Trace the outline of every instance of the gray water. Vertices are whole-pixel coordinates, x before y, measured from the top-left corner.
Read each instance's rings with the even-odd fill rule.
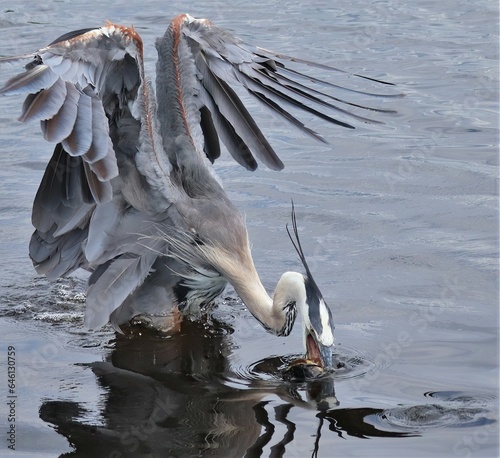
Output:
[[[82,328],[85,282],[83,272],[53,283],[36,275],[26,252],[31,232],[30,207],[52,147],[42,141],[38,126],[16,123],[22,100],[15,97],[0,99],[0,232],[1,456],[142,457],[282,457],[493,457],[498,455],[498,7],[494,1],[344,1],[229,1],[201,2],[39,1],[0,2],[0,55],[10,55],[35,50],[70,30],[100,25],[107,19],[135,27],[145,40],[147,71],[154,71],[154,38],[162,34],[171,17],[181,12],[208,18],[252,43],[397,84],[396,90],[406,96],[381,102],[382,107],[397,110],[397,115],[376,115],[385,125],[356,124],[356,131],[326,126],[320,121],[308,120],[331,144],[326,146],[294,135],[288,128],[257,113],[287,168],[278,174],[262,167],[252,175],[225,158],[216,166],[230,197],[246,215],[256,266],[270,292],[283,271],[301,269],[283,226],[290,220],[290,198],[295,202],[303,245],[315,278],[332,310],[336,324],[337,357],[344,365],[333,377],[317,383],[293,384],[282,381],[280,370],[303,351],[299,325],[287,339],[270,336],[257,324],[231,290],[197,322],[185,321],[180,334],[164,340],[144,333],[130,340],[116,335],[108,328],[90,333]],[[7,347],[14,347],[16,362],[16,452],[7,449]],[[314,75],[336,80],[338,74],[315,71]],[[2,82],[17,69],[1,68]]]

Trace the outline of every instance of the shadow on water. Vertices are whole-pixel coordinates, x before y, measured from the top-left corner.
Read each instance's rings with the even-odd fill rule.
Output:
[[[92,456],[98,449],[100,456],[120,457],[137,456],[166,456],[173,457],[206,456],[261,457],[265,447],[270,448],[272,457],[286,456],[287,447],[295,448],[297,426],[289,417],[293,409],[316,410],[317,426],[313,455],[317,453],[322,436],[331,431],[341,437],[396,437],[412,435],[411,431],[386,431],[365,421],[367,417],[382,414],[382,410],[369,408],[349,409],[338,408],[339,403],[335,397],[333,375],[302,383],[285,382],[281,377],[278,358],[262,361],[244,374],[232,370],[229,363],[232,349],[230,336],[233,331],[226,323],[214,322],[210,325],[185,320],[179,333],[168,338],[161,338],[146,330],[135,331],[133,336],[116,335],[113,349],[104,361],[89,364],[105,394],[97,416],[86,408],[84,403],[45,399],[40,409],[40,418],[51,425],[73,445],[74,451],[64,455],[69,457]],[[278,396],[283,402],[270,408],[269,394]]]

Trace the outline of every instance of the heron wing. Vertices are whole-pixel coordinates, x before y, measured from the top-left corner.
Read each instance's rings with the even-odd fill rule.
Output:
[[[142,41],[134,29],[108,23],[102,27],[69,32],[38,52],[1,60],[13,62],[29,60],[24,72],[8,80],[0,90],[0,94],[27,94],[20,121],[40,120],[44,139],[57,144],[45,171],[33,205],[32,220],[36,229],[30,242],[30,255],[39,273],[55,278],[68,274],[80,266],[93,271],[87,301],[86,322],[89,327],[100,327],[108,321],[110,313],[121,305],[124,299],[144,281],[158,255],[167,252],[166,244],[161,242],[157,229],[165,218],[173,196],[169,175],[171,166],[159,143],[155,115],[155,101],[150,82],[144,77]]]
[[[200,86],[199,95],[203,105],[211,115],[205,124],[212,123],[213,129],[203,129],[203,133],[215,130],[235,160],[248,169],[253,170],[257,167],[256,158],[272,169],[278,170],[283,168],[283,164],[238,96],[237,89],[242,86],[254,99],[300,131],[322,142],[326,142],[324,138],[308,127],[287,110],[290,108],[309,113],[330,123],[348,128],[355,128],[351,124],[326,113],[322,109],[366,122],[379,123],[377,121],[355,113],[352,109],[360,109],[387,112],[391,111],[366,106],[335,97],[317,89],[319,84],[336,88],[346,88],[314,78],[289,67],[293,63],[316,67],[331,71],[341,71],[334,68],[276,53],[247,44],[236,37],[205,19],[197,19],[184,14],[180,33],[190,46],[197,69]],[[205,134],[205,151],[216,151],[213,157],[217,157],[218,146],[211,136],[208,140]],[[367,79],[376,83],[387,84],[382,81],[375,80],[358,75],[350,75],[357,78]],[[207,143],[213,144],[213,148],[207,147]]]
[[[142,41],[134,29],[109,23],[102,27],[94,29],[84,29],[68,33],[33,54],[1,59],[10,62],[32,59],[27,65],[24,72],[10,79],[0,90],[0,94],[28,94],[20,117],[20,121],[40,120],[44,139],[60,144],[65,153],[73,157],[80,157],[85,167],[86,184],[96,205],[108,201],[113,197],[111,180],[122,174],[122,162],[133,164],[151,187],[147,190],[155,195],[157,210],[167,207],[172,197],[169,179],[170,165],[166,156],[162,153],[155,123],[155,100],[150,81],[144,76]]]

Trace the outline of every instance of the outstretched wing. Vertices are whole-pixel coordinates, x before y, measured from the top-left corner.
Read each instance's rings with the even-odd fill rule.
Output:
[[[260,103],[302,132],[318,140],[326,142],[321,136],[306,126],[285,108],[291,107],[309,113],[333,124],[348,128],[354,128],[354,126],[328,113],[337,113],[360,121],[374,123],[379,122],[354,113],[353,109],[387,112],[391,111],[360,105],[325,93],[317,89],[318,85],[328,86],[339,89],[346,89],[299,72],[290,67],[291,62],[338,72],[342,71],[324,65],[298,59],[253,46],[244,42],[205,19],[196,19],[186,14],[174,19],[173,24],[179,24],[171,33],[177,34],[177,40],[184,40],[190,47],[198,73],[200,85],[199,95],[202,104],[201,115],[202,130],[205,137],[205,152],[212,161],[218,157],[218,146],[214,139],[215,130],[235,160],[248,169],[253,170],[257,167],[256,157],[273,170],[283,169],[283,164],[238,96],[235,87],[242,87]],[[355,78],[363,78],[383,85],[390,84],[357,75],[349,75]],[[360,91],[348,89],[354,93]],[[363,94],[374,96],[378,94]]]
[[[45,172],[33,205],[32,221],[36,229],[30,244],[30,255],[39,273],[55,278],[66,275],[81,266],[93,271],[87,302],[86,324],[94,329],[106,323],[111,312],[121,305],[125,297],[144,281],[158,255],[166,250],[156,238],[147,237],[155,234],[155,225],[162,222],[148,215],[164,215],[171,202],[173,191],[169,180],[170,165],[161,145],[155,119],[155,100],[149,82],[144,75],[141,37],[133,29],[107,23],[104,27],[80,30],[66,34],[38,52],[1,60],[13,62],[28,60],[25,71],[9,80],[0,90],[1,95],[28,94],[24,103],[20,121],[40,120],[44,139],[57,144]]]
[[[156,132],[154,112],[155,108],[150,83],[144,76],[142,48],[142,39],[133,29],[108,23],[104,27],[93,29],[83,29],[63,35],[48,46],[34,53],[0,60],[12,62],[33,59],[25,66],[26,70],[8,81],[0,90],[0,95],[28,94],[20,118],[22,122],[40,120],[44,139],[61,145],[63,151],[73,157],[82,158],[78,162],[85,173],[85,182],[94,202],[98,204],[110,200],[113,195],[111,181],[118,176],[121,165],[131,160],[155,191],[160,191],[161,199],[169,201],[169,190],[161,189],[168,185],[169,164],[158,150],[160,146]],[[56,172],[61,172],[60,166]]]

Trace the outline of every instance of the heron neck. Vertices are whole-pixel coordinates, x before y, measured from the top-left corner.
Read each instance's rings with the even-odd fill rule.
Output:
[[[241,281],[233,281],[232,284],[242,301],[255,318],[266,328],[273,330],[278,330],[282,328],[284,324],[284,315],[275,308],[273,300],[266,291],[254,267],[252,271],[248,271],[244,278],[241,278]]]
[[[241,263],[247,268],[238,271],[244,273],[235,279],[229,280],[246,306],[256,319],[267,329],[275,333],[281,333],[287,321],[287,315],[289,312],[287,305],[293,302],[303,314],[306,297],[306,293],[304,285],[304,276],[296,272],[285,272],[277,283],[272,299],[268,294],[265,289],[254,266],[251,256],[249,256],[246,262]]]

